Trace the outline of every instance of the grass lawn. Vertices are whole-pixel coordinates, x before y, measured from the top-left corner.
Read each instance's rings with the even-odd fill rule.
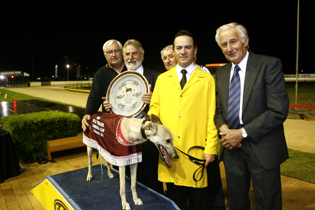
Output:
[[[298,103],[313,103],[315,106],[315,82],[302,82],[298,83]],[[286,82],[287,91],[288,91],[289,98],[291,102],[295,100],[295,82]]]
[[[18,93],[13,91],[10,91],[6,89],[0,89],[0,101],[11,101],[11,98],[14,98],[12,99],[16,101],[27,100],[43,100],[45,99],[38,98],[31,96],[23,94]]]
[[[11,98],[13,98],[13,101],[31,100],[37,100],[46,101],[50,102],[55,103],[66,105],[77,107],[75,106],[70,104],[58,102],[51,100],[49,100],[32,96],[24,94],[19,93],[5,89],[1,89],[0,87],[0,102],[5,101],[11,101]]]
[[[315,154],[313,153],[301,152],[302,151],[293,150],[289,149],[289,159],[284,162],[281,166],[281,174],[289,177],[293,177],[302,180],[310,182],[315,184]]]

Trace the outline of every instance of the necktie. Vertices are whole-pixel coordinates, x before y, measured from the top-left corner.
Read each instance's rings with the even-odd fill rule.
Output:
[[[230,85],[229,90],[228,109],[227,115],[228,127],[231,129],[238,129],[241,127],[240,124],[239,118],[240,104],[240,92],[241,94],[240,85],[240,78],[238,73],[240,69],[241,70],[239,66],[235,66],[235,67],[232,79]]]
[[[183,89],[185,84],[186,84],[187,81],[186,76],[187,71],[184,69],[182,69],[181,71],[182,75],[183,73],[182,78],[180,82],[181,88]]]

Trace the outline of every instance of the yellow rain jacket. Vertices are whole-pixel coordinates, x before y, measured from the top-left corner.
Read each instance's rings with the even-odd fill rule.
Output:
[[[154,114],[159,117],[161,121],[172,133],[174,137],[174,146],[184,152],[187,153],[190,148],[194,146],[200,146],[205,147],[205,151],[198,149],[192,149],[188,154],[202,160],[203,153],[210,154],[217,154],[217,130],[214,123],[214,117],[216,105],[215,100],[215,82],[213,76],[206,73],[197,66],[182,91],[176,71],[176,66],[174,68],[160,75],[157,80],[151,100],[149,114]],[[179,159],[172,159],[172,164],[169,168],[160,157],[158,168],[158,179],[163,182],[172,183],[183,186],[198,188],[207,187],[207,175],[206,168],[203,169],[203,178],[199,181],[194,181],[193,176],[194,172],[200,167],[190,161],[188,157],[178,151]],[[195,174],[198,180],[201,176],[201,169]]]

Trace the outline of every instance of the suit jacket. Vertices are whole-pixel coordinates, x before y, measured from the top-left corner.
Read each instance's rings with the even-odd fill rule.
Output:
[[[286,88],[283,74],[281,61],[277,58],[255,54],[250,50],[247,65],[244,86],[242,115],[243,125],[250,137],[249,140],[253,150],[258,160],[263,167],[268,170],[272,169],[278,166],[288,158],[288,152],[284,134],[283,123],[286,119],[289,107],[289,100]],[[215,123],[218,130],[223,124],[227,124],[227,113],[228,99],[230,78],[231,62],[216,72],[216,106]],[[220,157],[225,148],[221,145]]]
[[[155,85],[157,79],[160,74],[160,72],[158,71],[143,67],[143,74],[147,80],[150,85],[151,83],[151,92],[153,93]],[[147,113],[149,110],[149,105],[146,105],[145,109],[143,111]]]

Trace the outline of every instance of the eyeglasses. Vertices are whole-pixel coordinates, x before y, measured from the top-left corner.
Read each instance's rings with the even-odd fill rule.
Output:
[[[107,52],[104,53],[107,55],[112,55],[114,53],[119,53],[123,50],[119,49],[117,49],[113,51],[111,50]]]

